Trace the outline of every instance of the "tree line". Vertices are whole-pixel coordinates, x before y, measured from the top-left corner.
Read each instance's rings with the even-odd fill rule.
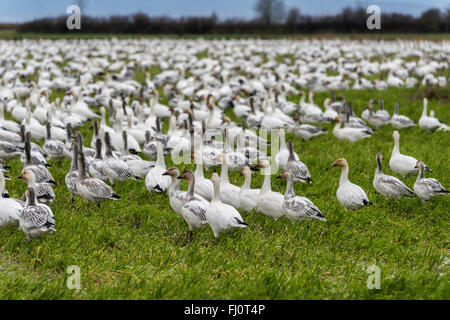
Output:
[[[446,33],[450,32],[450,8],[444,12],[438,9],[429,9],[417,17],[410,15],[398,13],[381,13],[381,30],[367,30],[366,21],[369,16],[364,7],[354,8],[349,7],[344,9],[336,15],[319,16],[303,15],[298,8],[292,8],[285,14],[283,6],[279,7],[260,8],[256,5],[255,9],[258,14],[258,18],[249,20],[239,19],[233,19],[219,20],[215,14],[208,16],[172,18],[167,16],[151,17],[144,13],[139,13],[128,16],[112,16],[105,18],[86,16],[82,15],[82,28],[77,32],[89,33],[165,34],[272,34],[347,33]],[[68,30],[66,26],[67,15],[55,18],[43,18],[17,25],[16,30],[22,32],[55,33],[76,32],[76,30]],[[271,0],[262,0],[257,3],[266,1],[271,2],[278,2]]]

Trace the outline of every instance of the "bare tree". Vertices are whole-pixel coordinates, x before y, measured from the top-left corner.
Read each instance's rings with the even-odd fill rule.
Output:
[[[297,25],[300,21],[300,12],[299,8],[295,7],[294,7],[290,9],[287,16],[286,23],[289,26],[293,26]]]
[[[255,7],[255,10],[258,14],[260,19],[266,24],[270,24],[283,21],[285,14],[285,6],[283,0],[258,0]]]

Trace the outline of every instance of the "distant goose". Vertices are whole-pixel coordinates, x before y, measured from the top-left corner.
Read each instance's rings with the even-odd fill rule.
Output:
[[[96,147],[96,151],[95,158],[90,162],[88,166],[88,170],[91,176],[99,179],[105,182],[108,180],[108,177],[104,171],[104,163],[102,155],[102,143],[99,137],[98,139],[97,137],[95,145]]]
[[[396,128],[397,129],[401,129],[416,126],[415,122],[406,116],[404,115],[400,115],[399,112],[399,105],[400,104],[396,103],[394,109],[394,113],[392,117],[391,122],[392,126]]]
[[[118,181],[125,181],[129,179],[134,177],[133,173],[124,161],[118,159],[113,156],[111,147],[110,140],[109,132],[105,132],[105,146],[106,150],[105,155],[105,159],[103,162],[103,170],[111,184],[113,184]]]
[[[35,191],[35,195],[38,200],[42,202],[46,202],[50,203],[54,202],[55,194],[49,183],[43,182],[38,183],[37,184],[35,175],[32,170],[27,169],[22,172],[17,178],[21,179],[27,182],[28,186],[28,188],[33,188]]]
[[[213,172],[211,179],[213,183],[214,187],[214,194],[210,205],[205,213],[206,218],[212,230],[213,230],[214,236],[217,239],[222,233],[235,231],[235,230],[247,227],[247,223],[244,222],[241,216],[237,210],[232,206],[226,204],[221,202],[220,188],[221,184],[217,173]]]
[[[425,178],[424,176],[425,166],[422,161],[418,161],[415,167],[419,168],[419,172],[418,176],[414,185],[414,191],[419,198],[424,202],[431,200],[435,196],[440,195],[449,194],[450,192],[443,187],[439,181],[433,178]]]
[[[79,196],[85,199],[88,203],[93,202],[97,203],[97,204],[100,209],[100,202],[107,200],[117,200],[121,197],[117,195],[111,187],[101,180],[93,177],[89,177],[86,172],[86,165],[84,155],[82,152],[79,152],[77,157],[79,162],[79,173],[76,182],[76,189]]]
[[[333,129],[333,133],[338,139],[342,140],[346,140],[351,143],[352,142],[358,141],[358,140],[370,137],[371,134],[369,130],[361,128],[357,128],[349,127],[341,128],[341,121],[339,117],[338,116],[335,120],[337,123]]]
[[[429,132],[433,132],[437,129],[442,125],[442,122],[436,118],[428,116],[427,111],[428,99],[424,97],[423,104],[423,111],[418,123],[421,129]]]
[[[359,186],[350,182],[348,176],[349,168],[347,162],[344,158],[339,158],[330,166],[334,167],[337,166],[342,169],[339,183],[339,187],[336,193],[336,195],[340,203],[345,209],[350,210],[358,210],[370,204],[372,204],[369,200],[366,194],[363,189]]]
[[[26,236],[27,240],[38,239],[43,238],[44,235],[52,233],[56,231],[55,226],[55,222],[52,210],[44,204],[38,203],[36,197],[34,188],[28,188],[25,194],[26,196],[26,204],[22,211],[20,215],[19,226]]]
[[[308,199],[300,196],[296,196],[293,189],[294,182],[294,178],[290,171],[286,169],[276,178],[282,178],[287,180],[287,185],[284,197],[283,205],[282,210],[286,217],[293,222],[297,221],[301,222],[308,219],[315,219],[323,221],[327,221],[326,220],[321,211]]]
[[[6,162],[20,156],[22,152],[23,149],[9,142],[4,141],[0,141],[0,161],[2,162]]]
[[[401,154],[399,148],[399,142],[400,136],[398,131],[393,131],[394,146],[389,163],[391,170],[395,173],[400,174],[404,177],[408,175],[412,175],[416,174],[419,170],[416,166],[418,160],[413,157]],[[429,171],[433,171],[426,166],[425,165],[425,169]]]
[[[376,158],[377,164],[377,169],[374,176],[373,185],[376,191],[382,195],[387,198],[397,197],[401,197],[403,195],[411,197],[415,197],[414,192],[409,188],[401,181],[396,177],[384,174],[382,170],[382,161],[383,157],[382,153],[378,153]]]
[[[124,130],[122,133],[123,139],[123,145],[124,145],[122,158],[121,158],[132,172],[133,176],[141,178],[144,178],[150,169],[155,166],[154,162],[143,160],[138,156],[129,154],[127,143],[127,131]]]
[[[65,144],[59,140],[52,139],[51,134],[51,124],[49,121],[46,125],[46,133],[47,131],[45,142],[43,146],[44,151],[51,160],[52,159],[64,158]]]

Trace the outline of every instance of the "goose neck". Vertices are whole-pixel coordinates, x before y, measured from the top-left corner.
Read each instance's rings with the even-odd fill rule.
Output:
[[[349,170],[348,166],[344,166],[346,167],[343,167],[341,173],[340,180],[339,184],[342,185],[350,181],[348,179],[348,174]]]
[[[271,176],[270,167],[268,171],[267,168],[264,170],[265,178],[264,176],[264,181],[261,189],[261,193],[271,192]]]
[[[286,198],[294,197],[295,196],[293,188],[293,178],[291,174],[289,174],[287,178],[287,185],[286,189],[285,194],[284,194]]]

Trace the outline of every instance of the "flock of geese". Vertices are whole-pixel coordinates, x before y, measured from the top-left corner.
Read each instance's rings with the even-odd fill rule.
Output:
[[[49,170],[53,159],[71,159],[71,166],[65,177],[65,184],[72,198],[78,197],[98,205],[104,201],[122,199],[114,192],[113,185],[128,180],[142,180],[150,193],[167,193],[171,208],[187,222],[190,238],[195,230],[209,225],[216,239],[223,233],[247,227],[239,211],[256,212],[277,220],[284,216],[293,222],[311,219],[325,221],[325,216],[310,199],[294,194],[294,183],[312,183],[313,179],[306,165],[294,151],[293,140],[286,141],[286,131],[306,141],[328,132],[315,125],[336,122],[332,132],[336,138],[351,142],[370,137],[383,125],[392,125],[394,144],[388,167],[400,176],[418,175],[412,190],[396,177],[384,174],[382,168],[383,154],[376,154],[377,169],[373,181],[374,189],[386,198],[401,197],[418,197],[426,202],[435,196],[450,193],[435,178],[425,178],[425,171],[432,171],[423,161],[400,153],[398,130],[417,125],[426,132],[447,131],[449,127],[428,110],[428,100],[424,98],[422,115],[417,123],[399,112],[397,103],[392,117],[384,107],[384,101],[370,100],[359,118],[353,111],[352,103],[341,96],[335,97],[334,90],[348,89],[351,78],[354,87],[363,83],[361,76],[375,71],[369,52],[358,42],[348,42],[355,51],[344,49],[344,55],[336,51],[336,42],[310,42],[309,46],[315,53],[296,59],[304,50],[296,43],[268,42],[268,49],[257,47],[258,42],[212,42],[133,40],[122,41],[114,40],[82,40],[76,50],[65,40],[50,42],[46,41],[0,42],[0,53],[3,57],[0,66],[0,169],[0,227],[10,225],[19,227],[29,240],[42,238],[46,234],[55,232],[55,219],[50,206],[56,198],[52,185],[57,185]],[[436,52],[434,43],[385,43],[385,53],[397,53],[398,57],[390,61],[377,62],[380,70],[389,72],[387,86],[408,86],[413,71],[427,84],[442,85],[442,76],[431,78],[442,68],[448,67]],[[339,158],[330,166],[342,168],[336,196],[340,204],[347,210],[358,210],[372,204],[364,190],[348,180],[349,164],[344,158]],[[5,187],[7,162],[20,157],[24,169],[18,177],[26,182],[28,187],[21,199],[11,198]],[[181,155],[194,159],[197,168],[181,172],[175,165],[166,169],[165,156],[171,156],[173,160]],[[273,153],[273,161],[265,150],[272,142],[256,132],[261,129],[270,130],[279,136],[280,148]],[[281,173],[275,177],[286,180],[286,192],[282,194],[271,190],[271,178],[279,169]],[[314,102],[314,91],[331,89],[331,96],[324,101],[324,109]],[[91,144],[87,147],[78,128],[87,123],[91,123],[92,135]],[[229,182],[229,171],[239,171],[245,178],[242,188]],[[252,173],[260,170],[265,178],[260,189],[251,189]],[[335,87],[325,71],[331,69],[340,74]],[[403,58],[408,54],[421,57],[412,67]],[[229,108],[242,123],[235,123],[224,113]],[[153,77],[147,70],[156,65],[162,70]],[[63,98],[51,99],[53,91],[66,92]],[[298,103],[288,101],[287,96],[297,94],[301,97]],[[205,47],[210,50],[208,57],[201,58],[197,56]],[[180,190],[181,179],[188,181],[188,191]],[[144,78],[141,83],[135,80],[137,70],[143,73]],[[168,130],[164,134],[161,121],[168,119]],[[37,80],[21,81],[37,73]],[[168,100],[167,105],[160,102],[162,93]],[[212,172],[210,179],[205,178],[204,169]],[[256,51],[268,55],[266,63]],[[381,90],[386,88],[378,83],[371,87]],[[275,58],[279,56],[287,57],[281,63]],[[221,55],[210,48],[223,49]],[[91,107],[99,107],[100,114],[93,111]],[[404,78],[404,85],[393,80]],[[152,54],[145,54],[145,49],[150,47]],[[309,88],[308,94],[297,88]],[[33,141],[43,141],[42,147]],[[443,51],[450,49],[445,42]],[[220,176],[215,170],[220,167]]]

